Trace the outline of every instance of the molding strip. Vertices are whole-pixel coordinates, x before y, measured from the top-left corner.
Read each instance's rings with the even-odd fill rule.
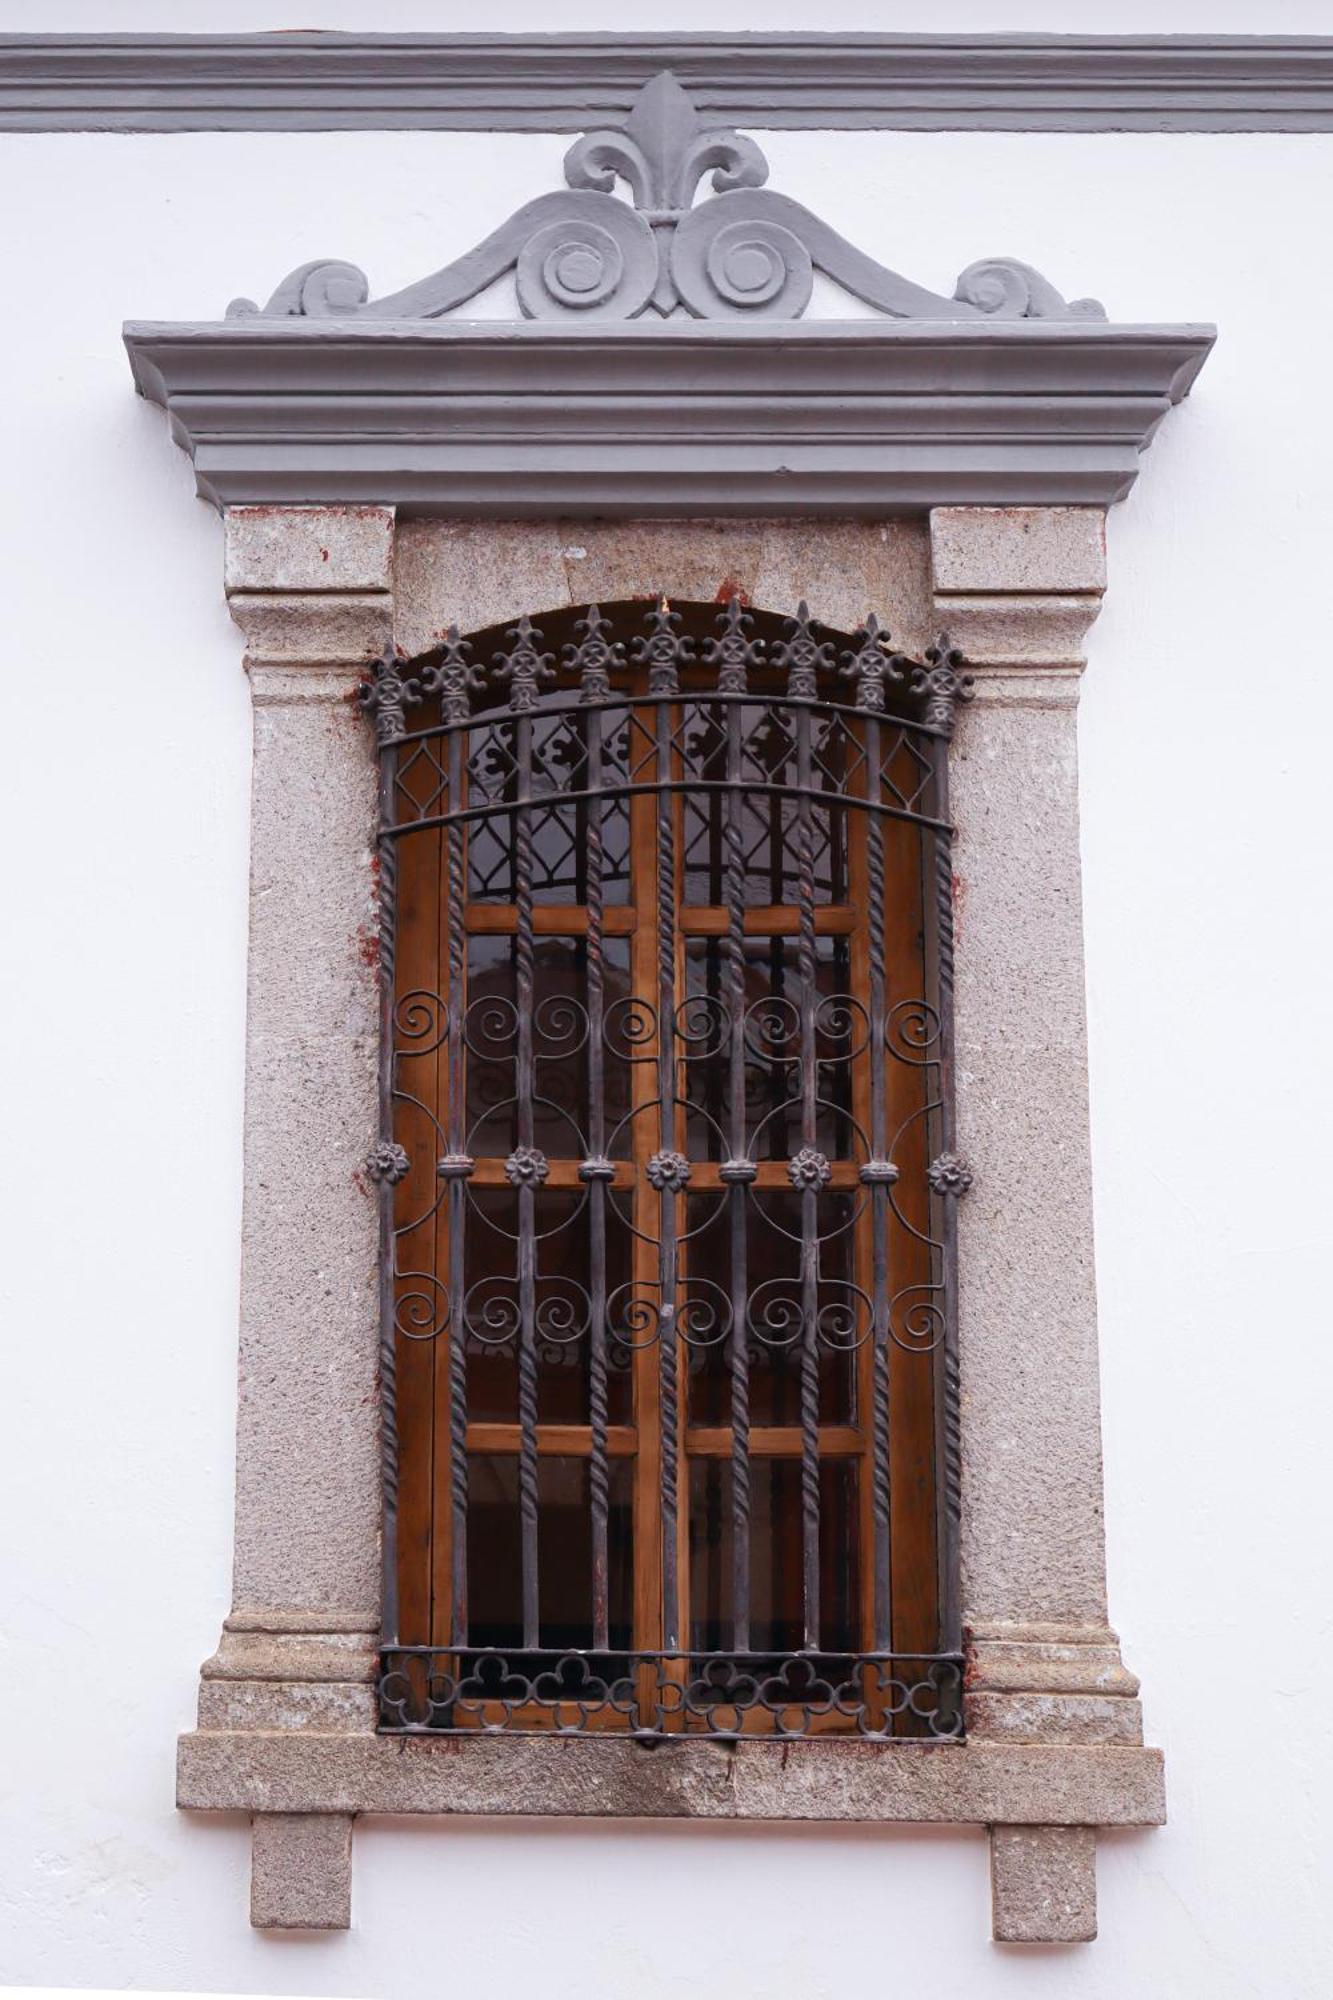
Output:
[[[432,129],[563,132],[622,119],[644,83],[663,68],[672,69],[703,110],[729,125],[762,129],[856,129],[1197,132],[1333,132],[1333,37],[716,34],[386,35],[297,32],[247,35],[0,35],[0,130],[140,132],[206,130]]]
[[[199,493],[214,504],[392,504],[453,515],[854,515],[944,505],[1107,505],[1128,493],[1153,430],[1190,387],[1215,338],[1212,327],[1117,326],[1085,321],[636,322],[577,324],[252,317],[205,325],[129,324],[124,333],[139,392],[167,409],[174,437],[193,457]]]

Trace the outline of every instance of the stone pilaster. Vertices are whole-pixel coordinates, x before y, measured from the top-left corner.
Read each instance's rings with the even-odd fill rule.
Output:
[[[378,1013],[374,860],[376,780],[372,733],[356,709],[357,682],[391,636],[392,508],[234,508],[226,519],[226,580],[231,611],[244,635],[254,715],[244,1186],[233,1605],[216,1655],[202,1668],[200,1730],[370,1732],[380,1604],[380,1495],[376,1362],[378,1339],[376,1204],[363,1167],[377,1130]],[[256,1815],[253,1921],[263,1927],[343,1927],[349,1921],[350,1819],[347,1815]]]
[[[1105,589],[1103,517],[1099,509],[948,509],[931,514],[932,581],[937,619],[964,652],[975,679],[974,704],[960,724],[951,765],[957,881],[956,1045],[958,1138],[975,1180],[960,1215],[960,1354],[962,1389],[962,1592],[969,1655],[967,1721],[972,1739],[1093,1746],[1142,1742],[1137,1686],[1107,1625],[1078,826],[1076,716],[1084,641]],[[1095,1931],[1094,1840],[1034,1828],[993,1830],[996,1937],[1068,1941]]]

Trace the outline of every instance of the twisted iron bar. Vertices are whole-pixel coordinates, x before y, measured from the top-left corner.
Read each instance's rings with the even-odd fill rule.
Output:
[[[514,818],[516,932],[514,953],[517,1020],[518,1106],[516,1153],[537,1157],[534,1145],[532,1024],[535,987],[531,781],[532,715],[541,674],[540,636],[525,617],[515,631],[516,648],[502,663],[517,713],[516,738],[517,784]],[[522,1610],[525,1645],[539,1643],[539,1469],[538,1454],[539,1384],[535,1313],[535,1174],[527,1174],[517,1181],[519,1322],[518,1339],[519,1494]]]
[[[590,1259],[595,1289],[589,1300],[590,1330],[589,1409],[591,1431],[589,1472],[594,1645],[607,1644],[609,1617],[608,1540],[610,1485],[608,1450],[609,1401],[606,1342],[606,1173],[602,1057],[604,993],[603,931],[605,850],[601,811],[595,809],[586,814],[586,972],[589,1036],[588,1081],[588,1158],[583,1165],[590,1188]],[[601,788],[603,767],[602,716],[596,705],[610,696],[610,669],[623,663],[623,650],[606,642],[607,622],[594,604],[575,628],[582,633],[582,643],[568,651],[569,665],[579,674],[580,700],[589,705],[586,720],[587,781],[590,792]]]
[[[593,1542],[594,1644],[604,1648],[607,1636],[606,1548],[610,1510],[605,1221],[616,1172],[607,1156],[600,1071],[611,1024],[605,1018],[606,837],[602,801],[656,794],[656,1047],[651,1054],[640,1036],[628,1059],[656,1063],[660,1157],[672,1156],[677,1138],[676,1063],[693,1055],[728,1052],[732,1128],[719,1159],[724,1204],[732,1213],[730,1284],[721,1295],[726,1314],[693,1295],[707,1280],[687,1275],[682,1293],[681,1245],[698,1231],[681,1216],[688,1171],[652,1183],[659,1190],[659,1347],[663,1644],[682,1660],[675,1585],[682,1409],[681,1352],[722,1344],[730,1358],[734,1658],[749,1655],[749,1538],[751,1530],[749,1275],[746,1270],[745,1214],[753,1197],[755,1139],[747,1143],[747,1062],[754,1029],[746,1006],[745,890],[749,865],[742,824],[749,668],[785,666],[787,673],[785,712],[762,696],[771,717],[784,712],[796,783],[778,782],[792,775],[790,763],[755,784],[777,814],[784,800],[796,816],[796,970],[802,1001],[796,1047],[783,1059],[800,1114],[800,1162],[818,1154],[819,1065],[868,1051],[873,1072],[887,1049],[939,1074],[939,1153],[952,1141],[948,1033],[954,979],[953,872],[948,828],[947,747],[957,703],[968,698],[958,654],[942,638],[925,667],[887,652],[888,636],[870,619],[842,670],[855,675],[855,711],[821,700],[819,678],[834,666],[832,649],[804,605],[777,646],[751,636],[751,616],[734,594],[721,612],[719,639],[707,641],[703,660],[717,668],[711,759],[725,739],[726,779],[721,784],[690,767],[692,753],[676,736],[681,664],[693,659],[677,616],[663,600],[648,614],[648,636],[636,642],[635,664],[647,667],[655,733],[638,724],[656,771],[631,770],[632,746],[606,787],[602,708],[619,699],[611,675],[625,666],[613,629],[595,605],[584,616],[582,648],[565,648],[585,714],[565,751],[539,736],[567,704],[541,691],[552,672],[540,635],[527,618],[510,631],[510,651],[492,661],[489,673],[467,663],[467,643],[451,630],[440,669],[382,661],[369,702],[381,741],[381,830],[379,839],[381,992],[388,996],[384,1035],[391,1067],[382,1073],[386,1108],[399,1097],[393,1069],[397,837],[417,824],[445,829],[449,999],[450,1130],[441,1176],[450,1180],[450,1296],[461,1297],[469,1161],[465,1156],[462,1095],[454,1118],[453,1090],[463,1091],[468,827],[489,815],[509,815],[513,829],[518,1147],[533,1147],[536,1009],[534,874],[536,809],[554,805],[580,815],[588,1009],[561,1004],[584,1019],[577,1046],[588,1046],[588,1156],[579,1163],[586,1189],[593,1267],[584,1320],[560,1324],[550,1337],[562,1346],[588,1335],[589,1480]],[[850,1053],[828,1056],[819,998],[814,811],[867,806],[866,923],[872,941],[866,1040],[848,1031]],[[716,1033],[681,1015],[675,992],[680,937],[676,901],[682,865],[677,849],[674,800],[696,789],[720,793],[726,1006]],[[799,1369],[805,1648],[817,1650],[820,1637],[820,1347],[850,1352],[866,1335],[821,1306],[820,1242],[813,1212],[827,1179],[813,1171],[791,1174],[803,1213]],[[935,996],[915,1005],[920,1018],[900,1049],[891,1042],[884,1012],[885,828],[894,819],[915,821],[931,845]],[[533,1180],[520,1180],[516,1327],[524,1650],[532,1653],[539,1639],[537,1549],[540,1517],[537,1449],[540,1377],[536,1200]],[[875,1296],[863,1293],[874,1349],[870,1363],[870,1516],[875,1540],[874,1645],[886,1654],[889,1487],[890,1326],[885,1325],[886,1278],[881,1268],[893,1180],[891,1154],[873,1120],[862,1177],[874,1215]],[[913,1332],[908,1352],[938,1352],[939,1493],[955,1544],[959,1505],[959,1368],[952,1334],[954,1204],[940,1210],[939,1238],[906,1227],[930,1247],[940,1335]],[[449,1339],[450,1496],[454,1522],[454,1606],[450,1627],[455,1647],[466,1647],[467,1346],[461,1317]],[[410,818],[415,801],[394,781],[400,759],[432,733],[445,735],[451,749],[448,777],[430,796],[431,809],[442,790],[448,811]],[[386,1528],[395,1520],[399,1487],[395,1337],[390,1309],[381,1318]],[[884,806],[880,718],[933,769],[933,789],[913,788],[898,810]],[[484,806],[464,805],[463,768],[474,718],[491,735],[505,727],[504,768]],[[864,778],[836,747],[814,742],[813,717],[827,714],[830,729],[857,727],[865,734]],[[405,709],[438,693],[441,725],[405,739]],[[381,1191],[390,1305],[395,1281],[392,1184]],[[508,683],[508,709],[481,709],[493,678]],[[899,723],[900,704],[917,700],[923,724]],[[882,1124],[881,1091],[872,1088],[872,1106]],[[386,1631],[395,1631],[386,1588]],[[776,988],[768,1003],[793,1004]]]
[[[732,1433],[731,1473],[733,1645],[742,1650],[749,1646],[751,1494],[750,1461],[750,1388],[747,1334],[746,1098],[745,1093],[746,1039],[744,914],[746,859],[740,792],[742,774],[741,709],[729,702],[724,710],[727,790],[722,838],[725,861],[727,1003],[729,1008],[728,1093],[731,1116],[728,1143],[732,1330],[731,1335],[729,1405]],[[711,643],[720,693],[745,695],[749,668],[761,662],[760,648],[746,634],[752,620],[733,594],[724,613],[722,638]]]
[[[448,918],[448,1007],[450,1062],[448,1087],[448,1246],[451,1296],[462,1300],[466,1287],[465,1200],[467,1162],[464,1147],[466,1112],[462,1031],[466,1010],[466,938],[463,916],[466,887],[465,832],[451,825],[446,834]],[[469,1478],[467,1447],[467,1359],[465,1334],[460,1324],[450,1339],[448,1352],[450,1521],[450,1628],[457,1642],[465,1642],[468,1628],[467,1541]],[[457,655],[456,633],[452,634],[451,670],[464,678],[461,687],[446,683],[442,707],[447,718],[466,706],[466,671]],[[448,752],[451,798],[461,785],[463,739],[456,733],[450,739]]]
[[[662,1597],[664,1643],[675,1644],[678,1638],[677,1542],[679,1423],[679,1394],[676,1313],[676,1207],[678,1184],[666,1175],[660,1181],[660,1405]],[[669,1156],[674,1142],[675,1058],[668,1026],[674,1010],[676,934],[675,835],[670,797],[661,797],[657,809],[658,1074],[661,1159]],[[650,692],[671,698],[679,691],[680,642],[672,628],[673,615],[664,601],[649,619],[651,633],[641,656],[647,662]],[[662,706],[657,709],[657,772],[661,783],[671,778],[672,736],[670,708]]]

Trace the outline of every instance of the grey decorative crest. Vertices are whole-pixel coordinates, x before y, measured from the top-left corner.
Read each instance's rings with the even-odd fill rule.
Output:
[[[769,165],[754,140],[702,117],[671,71],[662,71],[642,88],[623,126],[588,131],[572,144],[563,163],[567,188],[531,200],[466,255],[405,290],[372,301],[366,275],[351,263],[318,259],[290,273],[262,310],[245,298],[232,303],[227,317],[434,319],[453,313],[512,270],[522,315],[533,320],[631,320],[641,316],[786,320],[800,319],[810,302],[816,270],[891,318],[959,322],[994,320],[1105,320],[1103,307],[1090,298],[1068,302],[1036,270],[1014,259],[998,258],[973,263],[960,275],[952,298],[915,285],[863,253],[801,203],[765,187]],[[711,172],[713,196],[694,206],[699,183]],[[618,180],[628,185],[632,206],[612,193]]]

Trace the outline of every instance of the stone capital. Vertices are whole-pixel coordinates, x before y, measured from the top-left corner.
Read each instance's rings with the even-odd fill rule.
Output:
[[[382,653],[392,636],[393,507],[278,507],[244,506],[225,511],[225,581],[230,611],[245,637],[246,663],[259,701],[270,669],[356,671]]]
[[[1098,614],[1106,584],[1103,510],[1092,507],[950,507],[933,509],[930,516],[931,581],[936,620],[964,654],[976,678],[978,699],[1030,705],[1066,705],[1077,700],[1077,679],[1085,662],[1085,635]]]

